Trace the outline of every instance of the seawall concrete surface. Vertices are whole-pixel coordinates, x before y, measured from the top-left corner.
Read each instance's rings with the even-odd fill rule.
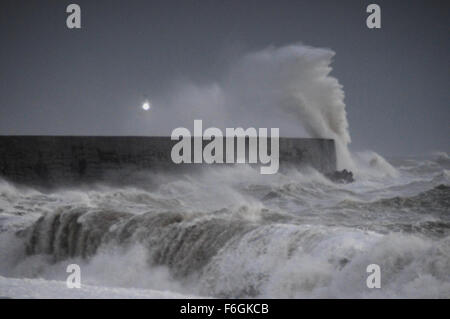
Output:
[[[158,171],[183,169],[196,169],[209,164],[173,164],[171,157],[172,147],[179,141],[172,141],[170,137],[94,136],[0,136],[0,175],[4,178],[14,182],[28,184],[37,184],[46,186],[96,182],[110,178],[114,173],[145,170]],[[291,165],[299,166],[309,165],[324,173],[331,172],[336,169],[336,157],[334,140],[328,139],[289,138],[279,138],[280,170]],[[270,153],[270,139],[267,144]],[[245,146],[248,151],[248,138]],[[204,146],[210,141],[203,141]],[[236,140],[234,144],[236,154]],[[226,144],[223,140],[224,149]]]

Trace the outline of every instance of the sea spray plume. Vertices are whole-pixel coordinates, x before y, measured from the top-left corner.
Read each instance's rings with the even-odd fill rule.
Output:
[[[159,98],[163,110],[158,116],[158,122],[152,123],[155,130],[162,122],[171,127],[189,127],[194,119],[202,119],[207,125],[221,128],[232,127],[279,127],[281,136],[308,136],[318,138],[331,138],[336,141],[339,169],[353,169],[353,162],[348,150],[348,145],[351,141],[349,133],[342,87],[336,78],[330,76],[332,59],[335,53],[329,49],[315,48],[298,44],[278,48],[272,47],[246,54],[231,63],[224,75],[212,84],[199,85],[189,82],[172,87],[163,98]]]
[[[230,80],[231,85],[227,87],[225,96],[230,96],[247,107],[256,104],[261,108],[271,109],[275,112],[281,110],[290,118],[294,117],[312,138],[333,138],[336,142],[338,157],[338,168],[353,168],[353,163],[347,146],[351,141],[345,107],[343,90],[337,79],[330,76],[332,59],[335,53],[329,49],[315,48],[298,44],[278,48],[270,47],[264,50],[245,55],[232,70]],[[267,110],[263,110],[263,114],[268,114]],[[273,110],[274,106],[279,110]]]

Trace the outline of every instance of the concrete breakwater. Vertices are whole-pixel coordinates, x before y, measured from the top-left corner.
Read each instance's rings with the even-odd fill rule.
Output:
[[[173,171],[179,169],[195,169],[209,164],[173,164],[171,157],[171,149],[178,141],[172,141],[170,137],[97,136],[0,136],[0,173],[1,177],[14,182],[26,184],[49,186],[96,182],[109,179],[113,175],[125,172],[134,172],[143,170],[156,171]],[[309,165],[324,173],[336,171],[336,156],[334,140],[328,139],[289,138],[279,138],[280,170],[288,166],[296,166]],[[248,151],[248,138],[245,146]],[[229,164],[211,164],[215,165],[231,165]],[[207,144],[209,140],[202,143]]]

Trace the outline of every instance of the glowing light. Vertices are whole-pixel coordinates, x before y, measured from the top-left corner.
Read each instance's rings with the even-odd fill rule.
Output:
[[[150,102],[147,101],[143,103],[142,108],[142,109],[146,111],[150,110],[151,106]]]

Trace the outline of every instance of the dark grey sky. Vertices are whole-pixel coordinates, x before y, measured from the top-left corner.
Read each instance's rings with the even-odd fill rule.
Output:
[[[152,97],[169,91],[174,82],[186,79],[199,83],[210,83],[221,76],[231,60],[243,53],[263,49],[270,45],[280,46],[300,42],[312,46],[330,48],[336,52],[332,75],[338,78],[344,88],[353,149],[372,149],[386,155],[415,154],[438,150],[449,151],[450,122],[449,102],[450,70],[449,48],[450,1],[324,1],[314,0],[279,1],[250,0],[232,1],[153,1],[71,0],[1,0],[0,8],[0,134],[77,134],[145,135],[149,132],[146,122],[152,114],[138,109],[145,95]],[[71,3],[80,4],[82,11],[82,30],[67,30],[65,7]],[[382,11],[382,29],[367,30],[365,8],[370,3],[380,4]],[[169,134],[174,127],[169,127],[162,134]]]

